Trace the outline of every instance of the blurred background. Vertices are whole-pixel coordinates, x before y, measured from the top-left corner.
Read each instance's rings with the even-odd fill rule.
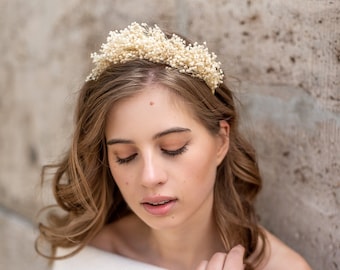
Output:
[[[98,50],[110,30],[124,28],[133,21],[157,24],[163,28],[180,33],[199,42],[206,41],[211,50],[217,53],[227,74],[240,80],[235,88],[242,105],[243,127],[257,149],[265,186],[257,202],[258,213],[262,224],[305,257],[315,270],[340,270],[340,15],[340,1],[300,0],[126,0],[50,0],[0,0],[0,134],[0,269],[47,269],[47,262],[35,253],[33,244],[37,234],[36,223],[38,209],[50,198],[48,192],[40,189],[40,170],[42,165],[57,160],[66,149],[72,133],[73,111],[77,92],[91,68],[89,54]]]

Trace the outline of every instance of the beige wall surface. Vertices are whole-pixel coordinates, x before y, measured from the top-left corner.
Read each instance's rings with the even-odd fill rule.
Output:
[[[162,27],[184,34],[193,40],[207,41],[209,47],[217,53],[227,73],[240,79],[241,83],[236,85],[238,96],[242,104],[243,127],[257,148],[265,187],[258,200],[257,207],[262,224],[303,255],[316,270],[340,270],[340,40],[340,1],[296,0],[141,0],[61,0],[57,1],[29,0],[0,0],[0,124],[0,250],[0,269],[47,269],[46,261],[36,255],[33,249],[33,243],[36,236],[36,213],[48,196],[39,191],[39,174],[42,165],[55,160],[66,150],[72,131],[72,115],[76,92],[91,69],[89,54],[99,48],[109,30],[122,28],[133,21],[155,23]]]

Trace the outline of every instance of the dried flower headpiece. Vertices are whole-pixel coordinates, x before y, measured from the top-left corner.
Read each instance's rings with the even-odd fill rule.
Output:
[[[189,74],[190,76],[199,78],[205,81],[211,89],[213,93],[220,83],[222,83],[224,75],[220,67],[221,63],[216,61],[216,55],[209,52],[205,42],[201,45],[196,43],[186,45],[185,40],[174,34],[169,39],[162,30],[156,25],[152,28],[145,24],[139,24],[134,22],[126,28],[120,31],[111,31],[107,39],[107,43],[102,44],[99,53],[92,53],[91,57],[95,67],[85,81],[96,80],[99,76],[110,64],[125,63],[132,60],[143,59],[156,63],[161,63],[178,70],[179,72]]]

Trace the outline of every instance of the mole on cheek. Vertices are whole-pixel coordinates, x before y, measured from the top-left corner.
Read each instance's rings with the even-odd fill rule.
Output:
[[[152,102],[151,100],[149,103],[150,106],[153,106],[154,104],[153,100]]]
[[[128,187],[129,183],[127,180],[125,183]]]

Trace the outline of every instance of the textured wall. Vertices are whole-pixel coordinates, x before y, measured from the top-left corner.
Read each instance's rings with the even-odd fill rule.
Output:
[[[237,87],[245,122],[244,128],[257,148],[265,185],[263,192],[258,201],[258,209],[263,224],[306,257],[314,269],[340,269],[340,37],[340,1],[300,0],[224,0],[172,0],[114,1],[66,0],[54,1],[32,0],[0,0],[0,67],[0,236],[2,240],[0,244],[0,269],[46,269],[46,262],[34,254],[33,241],[36,234],[34,221],[42,200],[39,190],[39,172],[41,165],[56,159],[66,147],[72,130],[72,110],[77,90],[90,69],[89,53],[97,49],[111,29],[124,27],[132,21],[156,23],[165,28],[183,33],[194,40],[205,41],[218,54],[227,72],[241,80]]]

